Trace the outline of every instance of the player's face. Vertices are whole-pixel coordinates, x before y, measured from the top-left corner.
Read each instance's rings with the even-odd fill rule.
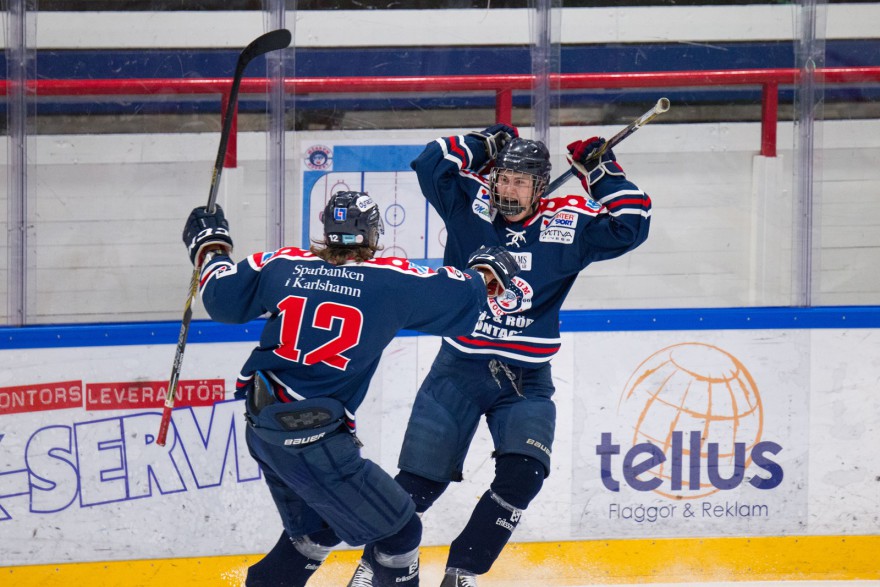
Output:
[[[531,175],[511,170],[499,170],[495,184],[496,196],[500,205],[518,205],[523,211],[515,215],[505,215],[506,220],[517,222],[527,217],[531,211],[534,194],[534,179]]]

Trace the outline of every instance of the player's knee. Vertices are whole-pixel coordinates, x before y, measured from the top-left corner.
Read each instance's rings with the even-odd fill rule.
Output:
[[[318,545],[331,548],[339,545],[342,541],[333,529],[327,526],[326,528],[310,533],[307,537],[313,542]]]
[[[389,556],[402,555],[409,553],[417,549],[421,541],[422,531],[422,524],[420,519],[417,514],[413,513],[409,520],[398,532],[375,543],[375,550],[379,553]]]
[[[544,465],[537,460],[527,456],[515,454],[505,454],[496,458],[496,475],[490,487],[492,491],[506,502],[519,509],[526,509],[531,501],[536,497],[542,487],[546,472]]]
[[[449,485],[449,482],[439,482],[427,479],[421,476],[405,471],[400,471],[395,479],[398,483],[411,497],[415,503],[417,512],[422,513],[431,507],[435,501],[439,498]]]

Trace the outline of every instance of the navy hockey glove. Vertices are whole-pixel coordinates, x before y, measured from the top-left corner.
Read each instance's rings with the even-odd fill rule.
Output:
[[[504,248],[500,246],[487,247],[483,246],[473,253],[468,260],[467,267],[476,269],[482,273],[486,281],[488,297],[494,297],[500,295],[510,286],[512,278],[519,272],[520,268],[515,258]]]
[[[201,265],[205,252],[214,249],[221,249],[228,255],[233,249],[233,242],[229,233],[229,226],[222,209],[219,205],[215,205],[215,209],[213,213],[208,212],[204,206],[193,209],[186,222],[183,233],[183,242],[187,246],[191,262],[195,265]]]
[[[574,173],[581,181],[588,193],[591,187],[607,173],[613,175],[625,176],[623,169],[616,161],[616,157],[611,149],[603,150],[606,142],[605,138],[593,137],[583,141],[579,140],[569,143],[567,159]]]
[[[510,140],[518,136],[518,130],[514,127],[504,124],[499,123],[488,127],[481,131],[472,131],[466,135],[480,139],[484,144],[488,158],[491,161],[495,159],[497,155]]]

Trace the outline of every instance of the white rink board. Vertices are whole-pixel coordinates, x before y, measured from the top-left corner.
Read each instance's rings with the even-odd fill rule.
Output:
[[[554,360],[558,422],[552,473],[515,533],[517,542],[624,537],[676,536],[876,534],[880,489],[877,484],[880,400],[875,389],[880,366],[880,330],[822,330],[684,331],[563,334],[563,350]],[[277,541],[279,519],[242,441],[241,402],[230,401],[207,407],[177,410],[174,419],[177,437],[172,434],[165,449],[144,441],[158,429],[159,410],[86,411],[80,408],[0,415],[0,546],[9,565],[266,552]],[[629,379],[677,344],[717,350],[677,356],[696,376],[722,372],[729,353],[752,377],[742,386],[761,397],[763,425],[759,431],[743,417],[738,439],[753,445],[756,437],[782,446],[778,454],[765,453],[785,474],[776,488],[760,490],[747,483],[690,501],[767,505],[768,516],[686,519],[676,516],[651,522],[608,516],[609,504],[660,506],[686,501],[632,489],[623,482],[622,460],[637,438],[618,403],[625,389],[636,389],[641,402],[657,380],[635,387]],[[0,389],[80,379],[83,386],[100,382],[164,380],[174,351],[173,345],[1,350]],[[369,395],[357,415],[366,455],[393,473],[407,415],[418,383],[425,375],[440,341],[432,337],[400,337],[387,349]],[[494,473],[490,442],[484,426],[479,430],[466,464],[465,481],[452,487],[425,517],[425,545],[447,544],[458,532]],[[225,379],[230,390],[251,343],[189,344],[181,379]],[[609,492],[600,479],[601,460],[595,449],[603,432],[612,433],[622,452],[612,458],[612,476],[622,483],[620,493]],[[665,415],[648,411],[640,429],[645,433]],[[660,477],[668,490],[671,482],[657,466],[637,479]],[[750,463],[745,477],[770,476],[767,470]],[[711,430],[709,441],[726,442],[725,430]],[[714,414],[723,414],[721,392],[715,389]],[[721,460],[717,471],[727,478],[733,470]],[[686,465],[682,485],[689,486]]]

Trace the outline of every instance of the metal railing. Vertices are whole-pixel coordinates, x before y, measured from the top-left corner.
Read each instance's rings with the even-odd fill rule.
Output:
[[[551,88],[560,90],[735,87],[761,87],[761,155],[775,158],[777,150],[777,131],[780,87],[798,85],[802,74],[799,69],[776,68],[768,69],[650,72],[610,73],[576,73],[551,75]],[[316,94],[423,93],[483,91],[495,93],[496,121],[510,123],[512,114],[514,91],[530,91],[536,81],[533,75],[475,75],[469,76],[351,77],[301,78],[284,78],[284,93],[297,95]],[[136,79],[40,79],[27,82],[27,94],[34,96],[113,96],[222,94],[222,112],[226,107],[230,81],[226,78],[140,78]],[[880,66],[819,68],[814,71],[816,82],[826,84],[852,84],[880,82]],[[266,94],[272,81],[267,78],[244,78],[239,94]],[[226,155],[225,166],[236,165],[235,120]],[[6,95],[10,86],[10,81],[0,79],[0,95]]]

